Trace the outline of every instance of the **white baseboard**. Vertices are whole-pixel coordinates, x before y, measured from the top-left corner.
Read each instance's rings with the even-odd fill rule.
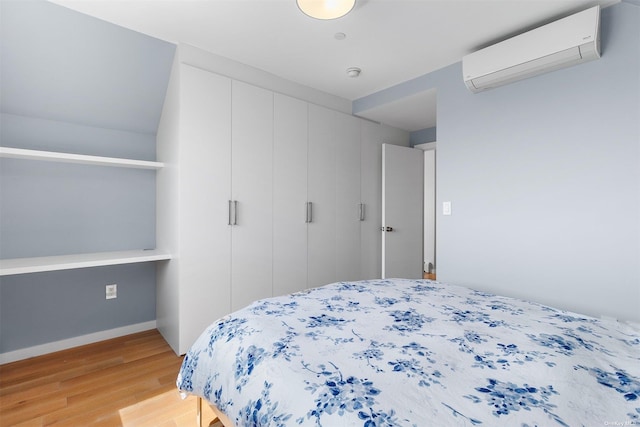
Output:
[[[0,364],[8,363],[33,357],[92,343],[119,337],[156,328],[156,320],[126,326],[104,331],[89,334],[26,348],[4,353],[0,353]]]

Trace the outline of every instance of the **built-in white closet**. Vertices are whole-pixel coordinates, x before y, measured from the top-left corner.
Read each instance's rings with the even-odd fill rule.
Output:
[[[215,320],[258,299],[284,294],[337,281],[379,277],[380,152],[383,141],[408,145],[408,135],[344,113],[196,67],[175,60],[158,133],[157,158],[167,166],[158,175],[157,246],[172,252],[173,260],[158,267],[157,326],[177,354],[183,354],[203,330]]]

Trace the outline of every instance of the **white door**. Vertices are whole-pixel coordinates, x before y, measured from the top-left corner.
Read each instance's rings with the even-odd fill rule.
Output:
[[[335,188],[336,214],[335,239],[336,281],[353,281],[361,278],[360,237],[360,216],[359,208],[361,199],[360,190],[361,184],[360,167],[361,163],[360,152],[360,121],[355,117],[347,114],[337,113],[335,126],[336,134],[336,177]]]
[[[307,287],[307,214],[306,210],[307,194],[307,155],[308,115],[306,102],[279,94],[274,94],[274,103],[273,208],[273,294],[277,296],[299,291]]]
[[[422,150],[387,144],[383,144],[382,199],[382,278],[404,278],[421,279],[423,271],[423,235],[424,155]]]
[[[361,226],[361,279],[375,279],[381,277],[381,268],[380,264],[381,244],[380,228],[381,222],[381,166],[382,146],[380,134],[381,130],[378,124],[362,120],[361,125],[361,201],[363,208]]]
[[[233,311],[239,309],[256,300],[272,296],[272,274],[273,260],[272,255],[273,227],[273,92],[234,80],[232,84],[232,202],[232,216],[231,265],[231,303]]]
[[[309,104],[308,153],[308,200],[311,204],[308,228],[308,284],[309,288],[325,285],[336,281],[336,143],[336,112],[320,106]]]
[[[169,150],[174,152],[169,173],[177,175],[172,179],[179,184],[176,195],[173,185],[168,189],[176,196],[168,201],[179,214],[179,229],[172,232],[170,239],[176,238],[180,240],[171,244],[180,250],[176,263],[170,263],[170,270],[179,269],[180,277],[171,276],[159,281],[159,287],[175,286],[175,291],[169,297],[173,305],[178,300],[179,328],[179,343],[171,342],[177,354],[183,354],[207,326],[230,311],[230,285],[231,267],[230,252],[231,236],[227,221],[227,200],[230,194],[231,166],[231,79],[183,64],[181,68],[181,80],[180,143]],[[176,168],[176,158],[180,163]],[[163,306],[170,303],[165,300]]]

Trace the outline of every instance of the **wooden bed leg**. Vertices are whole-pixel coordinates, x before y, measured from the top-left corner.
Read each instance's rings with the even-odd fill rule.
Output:
[[[196,415],[197,427],[202,427],[202,398],[198,396],[196,402],[196,407],[197,405],[196,411]]]

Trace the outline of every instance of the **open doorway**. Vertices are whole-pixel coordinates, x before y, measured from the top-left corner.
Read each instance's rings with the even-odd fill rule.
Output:
[[[419,237],[418,248],[411,246],[411,254],[407,254],[407,243],[403,242],[400,259],[410,264],[410,272],[400,271],[401,277],[436,279],[436,223],[435,215],[436,211],[435,200],[436,187],[435,182],[437,126],[437,89],[432,87],[405,97],[393,100],[356,113],[360,116],[383,123],[409,132],[409,147],[415,152],[419,151],[420,165],[425,167],[413,178],[420,182],[420,194],[414,195],[413,190],[417,183],[412,181],[406,183],[401,192],[409,194],[419,199],[418,207],[411,203],[412,208],[419,209],[411,220],[411,227],[421,227],[420,231],[411,230],[412,237]],[[386,223],[383,215],[383,266],[386,261],[384,243],[390,241],[401,240],[402,235],[399,224],[406,228],[406,220],[390,220]],[[406,174],[407,170],[402,170],[401,174]],[[399,251],[388,251],[394,254]],[[383,196],[383,212],[385,207]],[[419,220],[419,225],[413,222]],[[382,268],[383,273],[388,269]]]
[[[415,145],[415,147],[424,150],[424,221],[423,225],[424,235],[423,264],[423,278],[434,280],[436,279],[436,241],[435,237],[436,229],[436,173],[436,142]]]

